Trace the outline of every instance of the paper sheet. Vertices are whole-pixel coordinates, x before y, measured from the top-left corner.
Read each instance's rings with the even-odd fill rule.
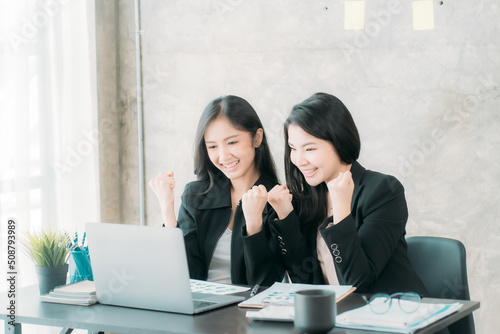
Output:
[[[190,281],[191,285],[191,292],[205,293],[223,295],[241,292],[249,290],[251,288],[227,284],[224,284],[204,281],[191,279]]]
[[[434,21],[433,0],[424,0],[422,1],[413,1],[412,7],[413,9],[413,26],[414,30],[430,30],[434,29]]]
[[[343,4],[345,4],[344,20],[344,29],[349,30],[364,30],[365,12],[365,5],[364,1],[347,1]]]
[[[394,300],[388,312],[383,314],[377,314],[373,313],[368,305],[349,311],[342,313],[336,317],[336,326],[346,328],[360,329],[380,331],[388,333],[412,333],[419,329],[424,327],[450,314],[455,312],[461,308],[462,304],[457,302],[452,304],[436,303],[421,303],[416,312],[410,313],[406,313],[401,310],[396,300]]]
[[[286,305],[288,306],[280,305],[270,305],[266,307],[257,311],[247,311],[246,317],[255,320],[261,320],[278,321],[293,322],[294,320],[294,306]]]

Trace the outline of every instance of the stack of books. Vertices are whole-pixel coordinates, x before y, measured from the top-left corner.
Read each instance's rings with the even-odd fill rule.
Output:
[[[76,305],[88,306],[97,303],[96,291],[94,281],[82,280],[74,283],[56,287],[48,294],[40,296],[41,301],[55,303],[69,304]]]

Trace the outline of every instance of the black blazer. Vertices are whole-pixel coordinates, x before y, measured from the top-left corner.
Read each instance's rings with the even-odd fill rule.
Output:
[[[219,175],[215,180],[213,188],[207,194],[201,194],[209,188],[209,181],[195,181],[187,184],[184,191],[178,217],[178,225],[183,231],[191,279],[207,280],[208,270],[218,241],[221,236],[228,226],[232,212],[230,185],[230,180],[223,175]],[[263,212],[263,229],[250,237],[246,235],[245,219],[242,211],[241,200],[236,209],[231,240],[231,279],[233,284],[254,285],[252,284],[269,285],[282,279],[285,271],[277,254],[278,250],[276,243],[272,242],[271,235],[267,221],[271,208],[268,203]],[[261,176],[255,185],[262,184],[269,190],[276,184]]]
[[[376,293],[380,292],[389,293],[411,291],[416,292],[424,296],[428,294],[424,286],[411,266],[407,253],[407,245],[405,239],[405,228],[408,216],[407,206],[402,185],[395,177],[364,169],[359,163],[355,162],[350,169],[355,183],[351,207],[351,214],[338,224],[327,227],[334,219],[330,216],[319,226],[319,230],[333,257],[337,276],[340,284],[354,285],[358,292]],[[317,228],[313,226],[305,226],[299,222],[297,214],[293,212],[282,221],[270,219],[271,228],[275,240],[281,248],[281,257],[293,282],[324,284],[324,280],[317,256],[316,244]]]

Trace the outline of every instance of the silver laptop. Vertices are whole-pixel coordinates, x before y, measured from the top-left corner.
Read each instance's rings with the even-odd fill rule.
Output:
[[[88,243],[98,302],[105,304],[188,314],[194,314],[242,301],[245,297],[232,295],[216,295],[201,293],[192,293],[183,236],[181,230],[177,228],[170,228],[104,223],[86,223],[86,229]]]

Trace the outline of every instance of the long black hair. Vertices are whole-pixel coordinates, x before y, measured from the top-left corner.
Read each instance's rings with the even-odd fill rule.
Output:
[[[295,105],[284,124],[285,150],[285,174],[288,187],[292,194],[299,213],[299,218],[302,223],[318,225],[327,217],[327,194],[328,190],[325,181],[313,188],[308,184],[300,170],[290,161],[290,154],[291,150],[288,144],[288,128],[291,123],[298,126],[311,135],[317,138],[331,142],[339,155],[342,162],[352,164],[358,159],[361,146],[359,134],[351,114],[347,108],[339,99],[332,95],[324,93],[317,93],[300,103]]]
[[[211,181],[209,187],[205,192],[208,192],[212,187],[216,179],[223,174],[211,161],[208,155],[204,138],[206,130],[211,123],[219,117],[224,117],[229,120],[234,127],[239,130],[249,132],[253,140],[258,129],[263,127],[261,121],[253,107],[244,99],[240,97],[232,95],[227,95],[215,99],[208,104],[201,116],[198,125],[196,135],[194,153],[194,169],[198,179]],[[275,165],[266,138],[265,131],[263,131],[263,138],[260,146],[256,149],[254,162],[261,175],[274,182],[279,184]]]

